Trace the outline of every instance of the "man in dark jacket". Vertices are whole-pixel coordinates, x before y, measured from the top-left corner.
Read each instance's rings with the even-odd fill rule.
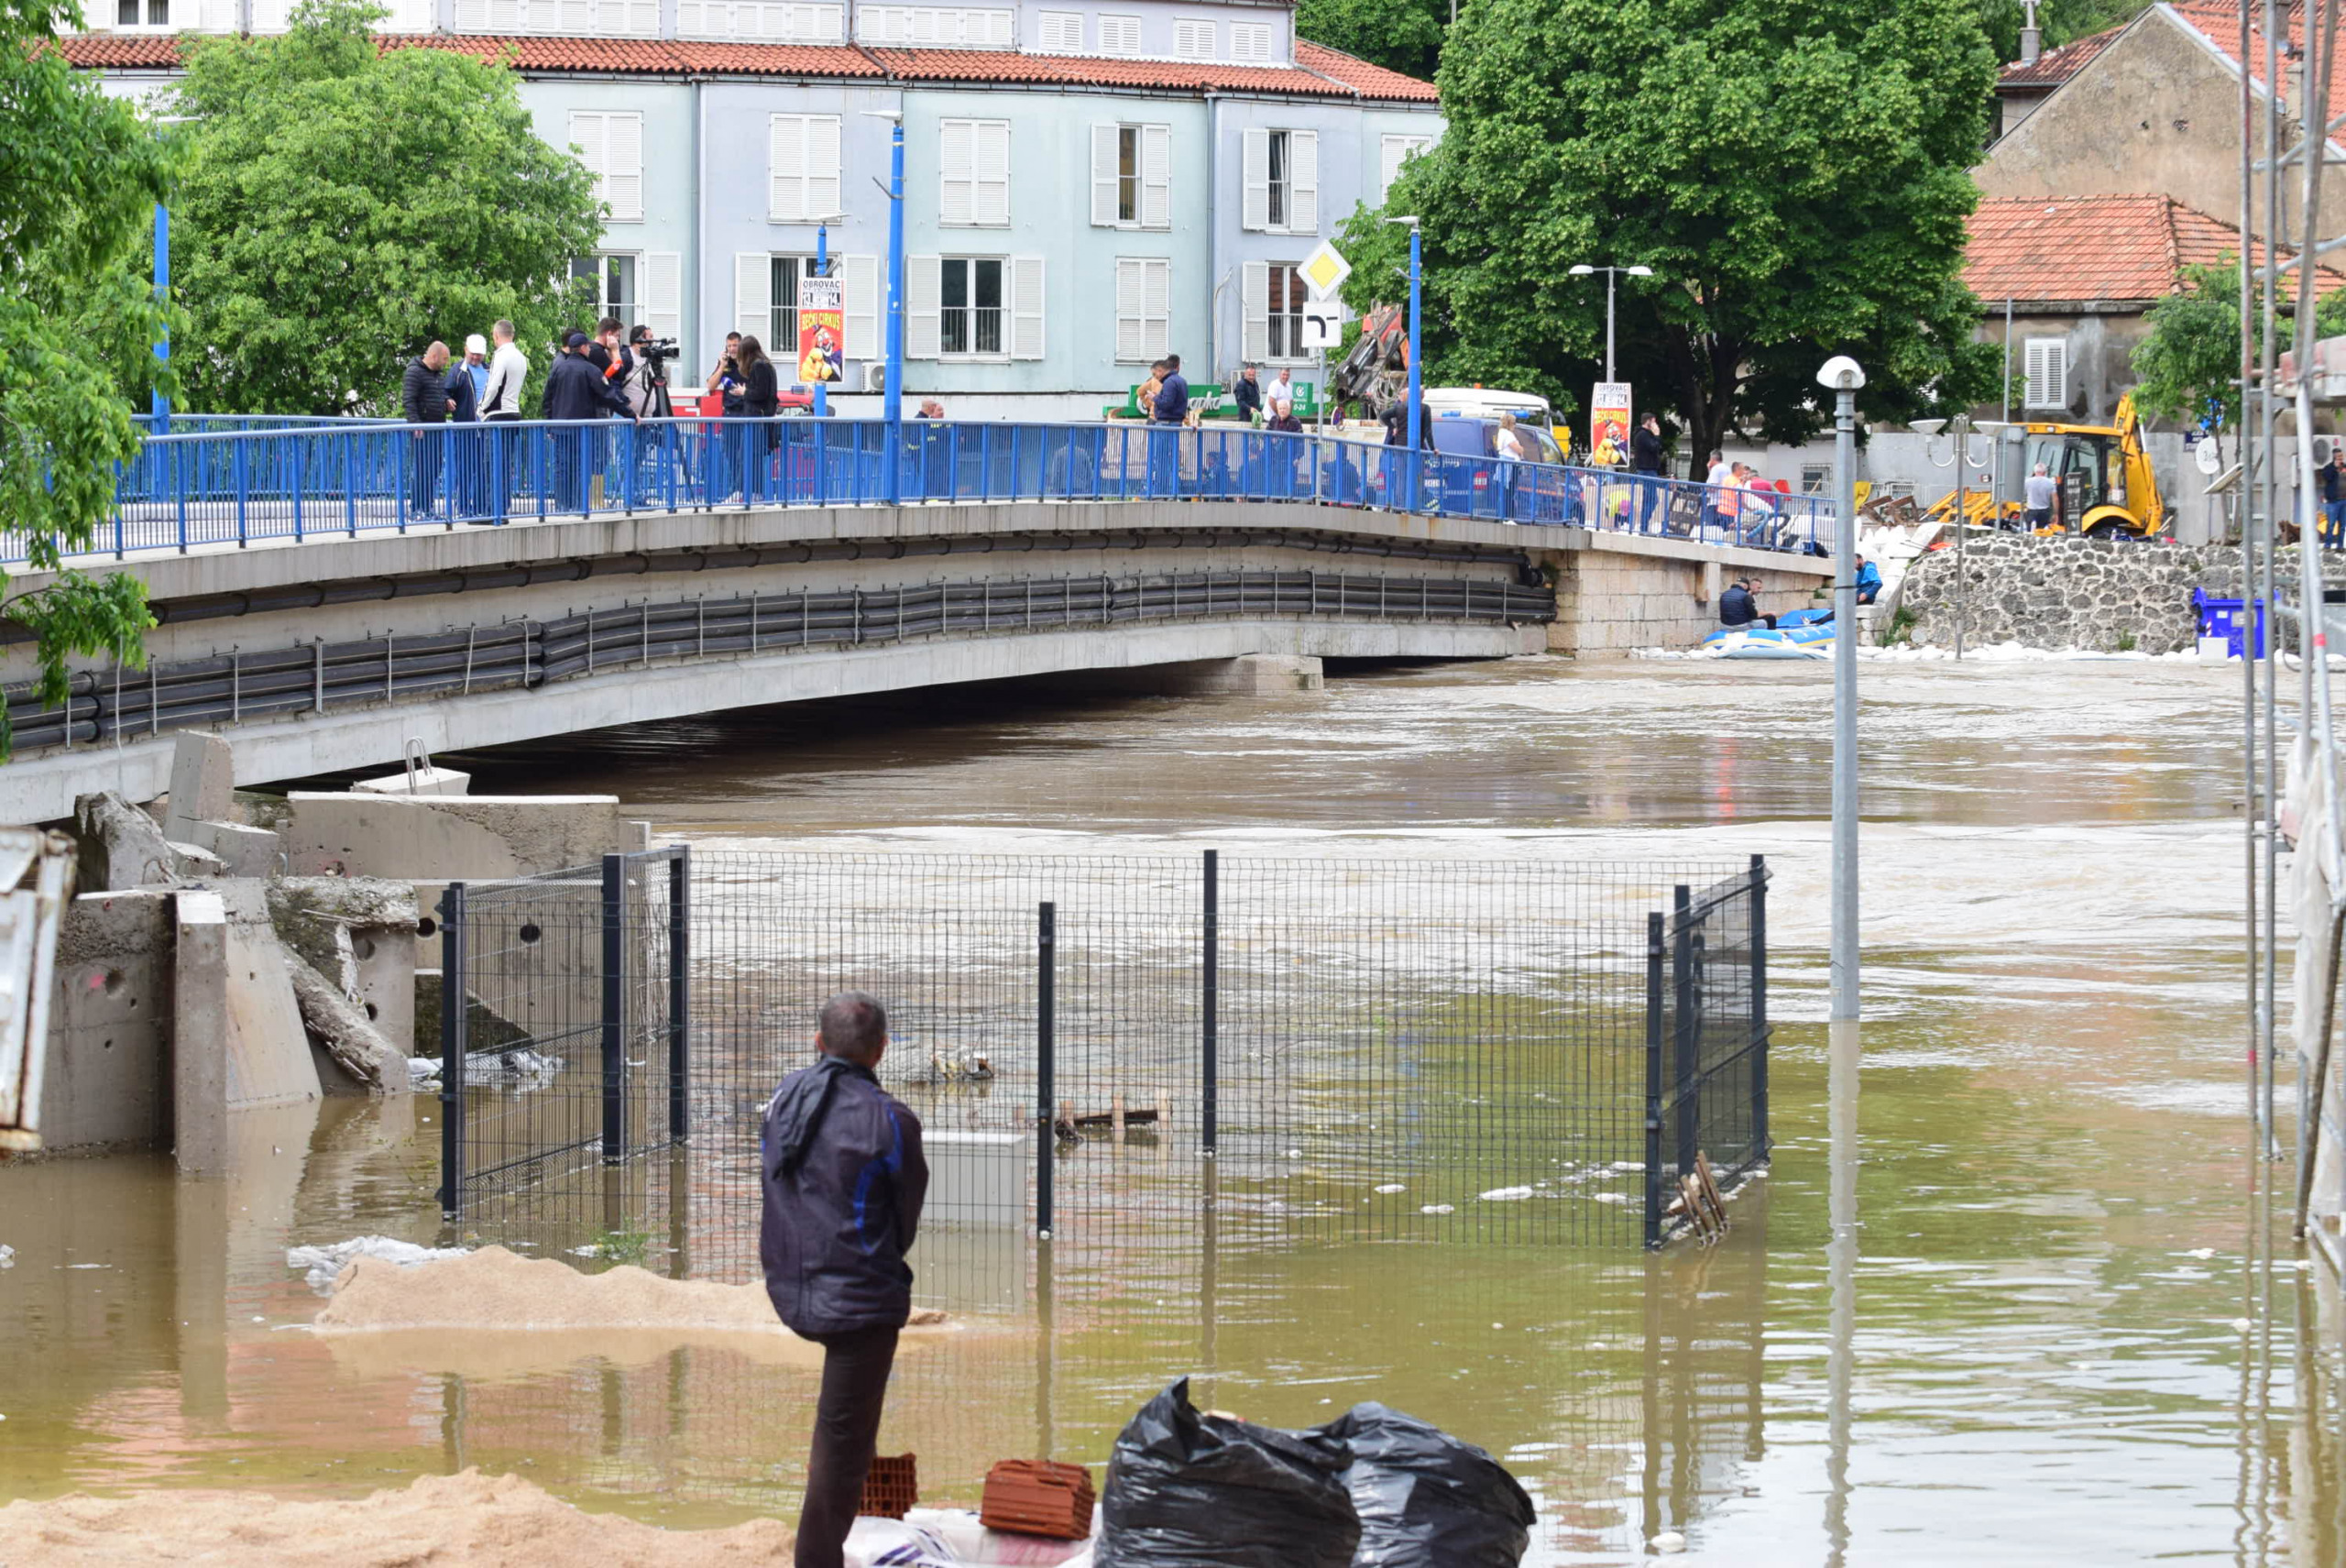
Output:
[[[402,414],[409,424],[432,428],[412,433],[411,439],[412,454],[409,515],[422,517],[433,515],[445,437],[441,433],[449,414],[449,399],[444,377],[449,354],[444,343],[435,341],[405,368],[402,382]]]
[[[881,1089],[873,1070],[888,1046],[885,1011],[875,998],[850,991],[827,1001],[818,1018],[817,1062],[785,1078],[764,1111],[761,1142],[761,1257],[767,1292],[783,1321],[794,1332],[826,1347],[826,1357],[795,1558],[795,1568],[841,1568],[843,1542],[856,1515],[874,1447],[898,1334],[909,1316],[912,1273],[904,1257],[915,1240],[928,1180],[917,1116]]]
[[[1247,364],[1243,369],[1233,389],[1234,400],[1243,424],[1251,427],[1259,423],[1263,406],[1263,396],[1256,367]]]
[[[1650,532],[1652,513],[1662,499],[1664,491],[1661,477],[1665,470],[1665,455],[1657,416],[1650,412],[1644,416],[1631,438],[1631,468],[1635,475],[1644,477],[1632,481],[1642,490],[1637,531],[1643,532]]]
[[[543,394],[543,417],[549,421],[597,421],[611,417],[635,417],[618,389],[584,356],[591,343],[584,333],[572,332],[550,368]],[[554,428],[546,433],[554,447],[556,510],[567,512],[585,510],[586,476],[601,474],[603,463],[603,433],[588,427]]]
[[[1748,580],[1738,579],[1721,594],[1719,608],[1722,626],[1731,630],[1747,630],[1756,623],[1763,623],[1771,630],[1776,626],[1775,616],[1759,613]]]

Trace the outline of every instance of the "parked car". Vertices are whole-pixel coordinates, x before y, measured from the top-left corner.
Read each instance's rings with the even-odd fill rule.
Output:
[[[1565,456],[1549,430],[1518,420],[1515,429],[1527,457],[1510,472],[1503,468],[1496,456],[1497,419],[1445,413],[1430,419],[1428,427],[1436,455],[1429,457],[1426,485],[1439,487],[1437,506],[1445,513],[1510,519],[1519,521],[1566,521],[1567,490],[1561,466]]]

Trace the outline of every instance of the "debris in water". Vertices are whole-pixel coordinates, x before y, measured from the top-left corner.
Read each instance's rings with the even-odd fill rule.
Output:
[[[2250,1332],[2253,1326],[2251,1320],[2243,1317],[2231,1320],[2231,1327],[2235,1332],[2244,1333]]]
[[[13,1266],[14,1251],[13,1247],[5,1245],[0,1245],[0,1269],[5,1269]]]
[[[1595,1201],[1618,1204],[1626,1204],[1631,1201],[1628,1194],[1611,1191],[1602,1191],[1591,1195]]]
[[[2215,1255],[2214,1249],[2210,1247],[2202,1247],[2187,1251],[2185,1255],[2197,1259],[2211,1259]]]
[[[1399,1183],[1389,1183],[1376,1186],[1373,1190],[1379,1194],[1398,1194],[1406,1190],[1406,1185]]]
[[[1648,1544],[1656,1554],[1673,1554],[1682,1552],[1686,1549],[1687,1541],[1683,1535],[1675,1531],[1662,1531],[1654,1536]]]
[[[1420,1213],[1433,1215],[1450,1214],[1455,1212],[1453,1204],[1431,1204],[1421,1206]]]
[[[1286,1157],[1292,1160],[1302,1158],[1302,1151],[1298,1148],[1291,1148],[1287,1151]]]
[[[1480,1201],[1509,1201],[1529,1200],[1535,1196],[1535,1190],[1528,1185],[1490,1190],[1478,1194]]]
[[[335,1244],[289,1248],[286,1266],[305,1270],[307,1283],[321,1295],[332,1294],[334,1282],[345,1267],[361,1256],[377,1258],[406,1268],[428,1262],[465,1255],[464,1248],[433,1248],[378,1235],[366,1235]]]

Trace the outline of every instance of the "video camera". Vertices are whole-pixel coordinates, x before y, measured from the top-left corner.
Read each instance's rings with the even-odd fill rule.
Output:
[[[632,354],[645,366],[645,381],[655,388],[667,385],[667,365],[679,352],[678,339],[671,338],[640,340],[631,345]]]

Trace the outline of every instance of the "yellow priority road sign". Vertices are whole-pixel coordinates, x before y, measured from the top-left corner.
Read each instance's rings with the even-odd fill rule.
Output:
[[[1297,269],[1314,299],[1330,298],[1350,275],[1352,265],[1328,242],[1323,240]]]

